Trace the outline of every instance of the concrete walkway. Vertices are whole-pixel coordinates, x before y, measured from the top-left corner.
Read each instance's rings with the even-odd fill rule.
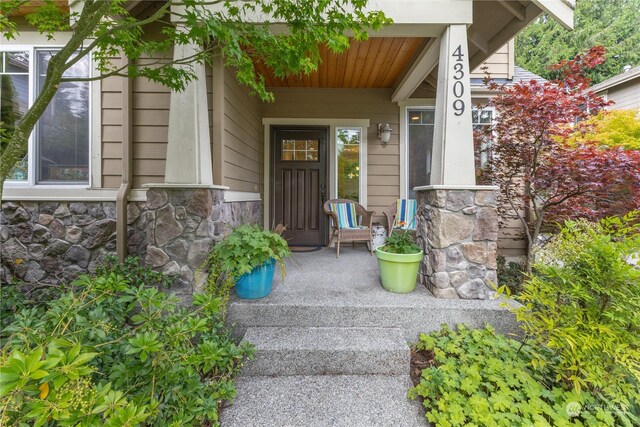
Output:
[[[439,329],[442,323],[482,326],[488,321],[501,331],[512,331],[516,323],[496,301],[437,300],[420,284],[412,294],[403,295],[386,292],[380,285],[377,261],[361,244],[355,249],[346,244],[337,260],[334,248],[310,253],[296,253],[287,263],[287,273],[284,283],[277,277],[271,296],[258,300],[241,300],[233,297],[229,305],[227,320],[237,337],[242,337],[256,346],[256,358],[247,364],[238,383],[238,395],[233,405],[223,410],[221,422],[225,427],[292,426],[308,427],[341,426],[428,426],[422,407],[418,402],[408,400],[410,350],[407,342],[417,341],[418,333]]]

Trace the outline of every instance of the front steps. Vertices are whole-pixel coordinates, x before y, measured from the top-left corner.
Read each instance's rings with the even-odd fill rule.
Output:
[[[401,330],[392,328],[278,327],[253,327],[248,329],[244,339],[254,345],[256,349],[255,358],[243,368],[242,375],[249,376],[333,375],[407,375],[410,358],[410,350]]]
[[[408,400],[406,394],[411,385],[408,375],[397,376],[373,375],[314,375],[316,376],[242,377],[237,381],[238,395],[232,406],[225,409],[222,414],[221,423],[222,427],[275,427],[279,426],[298,427],[424,427],[428,424],[419,403]]]
[[[255,360],[247,362],[237,382],[238,394],[233,404],[222,411],[221,422],[223,427],[297,426],[304,427],[344,426],[395,427],[428,426],[421,404],[406,397],[411,384],[409,376],[410,362],[409,342],[417,342],[419,333],[439,329],[442,323],[451,324],[464,323],[472,327],[480,327],[489,322],[502,333],[515,330],[515,321],[497,301],[437,300],[420,284],[412,294],[402,295],[389,293],[380,287],[376,259],[363,250],[346,249],[337,260],[332,250],[296,255],[293,261],[288,263],[286,283],[276,279],[272,294],[260,300],[241,300],[232,297],[228,307],[227,320],[237,338],[253,343],[256,349]]]

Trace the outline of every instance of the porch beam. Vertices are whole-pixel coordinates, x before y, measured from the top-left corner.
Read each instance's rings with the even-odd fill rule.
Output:
[[[424,47],[415,60],[396,86],[392,96],[392,102],[400,102],[408,99],[411,95],[427,77],[437,65],[440,46],[440,38],[432,38]]]
[[[370,0],[367,5],[365,11],[381,10],[394,21],[394,26],[406,24],[412,25],[421,24],[439,24],[443,25],[456,24],[471,24],[473,20],[473,0]],[[257,23],[266,22],[277,24],[279,21],[268,15],[256,12],[247,12],[245,17],[247,22],[253,22]],[[212,12],[223,13],[227,10],[223,2],[213,2],[203,6]],[[181,6],[171,7],[178,11]]]
[[[465,25],[451,25],[445,31],[440,40],[438,78],[436,93],[436,100],[433,151],[430,185],[475,185],[475,169],[473,135],[471,114],[472,106],[471,102],[469,56],[467,40],[467,30]]]
[[[560,24],[566,29],[573,30],[574,26],[574,9],[563,0],[531,0],[535,4],[541,9],[553,17]]]
[[[469,37],[469,41],[473,44],[485,54],[489,53],[489,45],[487,41],[487,40],[474,30],[470,29],[468,33]]]
[[[502,6],[518,19],[518,20],[523,21],[525,20],[525,9],[522,5],[517,2],[510,1],[504,0],[498,0],[498,3]]]

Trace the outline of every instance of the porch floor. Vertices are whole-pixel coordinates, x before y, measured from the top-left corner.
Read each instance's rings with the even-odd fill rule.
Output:
[[[335,248],[324,248],[316,252],[294,253],[286,263],[286,275],[283,281],[277,270],[272,292],[268,297],[256,300],[238,299],[234,294],[230,299],[228,322],[233,325],[237,336],[242,337],[247,327],[261,326],[326,327],[392,327],[404,329],[408,341],[417,341],[418,333],[436,330],[444,323],[451,324],[464,323],[472,327],[482,327],[488,322],[501,332],[512,332],[515,328],[515,322],[497,300],[481,300],[443,299],[435,298],[420,282],[410,294],[396,294],[384,290],[380,283],[377,257],[370,255],[364,244],[357,244],[355,249],[348,243],[341,248],[340,258],[336,258]]]

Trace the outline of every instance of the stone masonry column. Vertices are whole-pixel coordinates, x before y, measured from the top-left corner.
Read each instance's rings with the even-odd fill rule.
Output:
[[[420,279],[437,298],[487,299],[491,297],[492,285],[497,282],[496,263],[498,220],[496,205],[496,186],[475,186],[475,170],[469,71],[469,57],[466,25],[450,25],[443,32],[440,42],[432,164],[429,185],[415,188],[419,205],[418,212],[418,239],[425,253],[420,270]]]
[[[496,205],[496,187],[490,186],[449,187],[443,186],[416,187],[418,202],[418,240],[426,255],[420,267],[420,281],[438,298],[489,299],[493,294],[493,285],[497,283],[496,260],[498,229],[498,221]]]

